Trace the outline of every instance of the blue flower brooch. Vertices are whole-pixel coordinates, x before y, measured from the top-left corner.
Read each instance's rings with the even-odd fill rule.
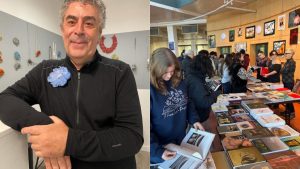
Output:
[[[48,82],[54,87],[64,86],[67,82],[70,79],[71,75],[67,68],[65,67],[59,66],[61,67],[55,68],[54,68],[52,72],[49,75],[47,79]]]

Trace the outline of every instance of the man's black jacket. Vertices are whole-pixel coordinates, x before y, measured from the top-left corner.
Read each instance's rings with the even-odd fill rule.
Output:
[[[69,128],[65,155],[71,156],[72,165],[72,169],[130,169],[135,168],[135,160],[134,156],[140,149],[143,143],[142,123],[141,110],[135,80],[132,71],[128,65],[120,61],[112,60],[99,55],[97,51],[92,61],[87,64],[78,72],[69,59],[44,61],[31,70],[26,76],[8,88],[0,94],[0,119],[7,125],[19,131],[24,127],[43,124],[49,124],[53,121],[47,116],[54,115],[62,119]],[[47,80],[47,78],[54,68],[58,68],[59,66],[63,66],[67,68],[72,75],[64,87],[53,87]],[[38,112],[31,107],[34,104],[40,104],[42,113]]]

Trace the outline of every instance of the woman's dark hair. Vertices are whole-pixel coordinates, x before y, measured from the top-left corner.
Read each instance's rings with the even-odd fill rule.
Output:
[[[227,54],[224,61],[227,66],[230,67],[231,66],[233,62],[232,55],[231,54]]]
[[[277,51],[276,50],[272,50],[269,54],[271,56],[276,55],[274,54],[278,55]]]
[[[199,55],[196,55],[191,64],[191,69],[195,71],[199,72],[203,75],[205,76],[208,75],[210,77],[214,76],[213,75],[213,68],[212,63],[209,57],[209,54],[207,50],[202,50],[197,54]]]
[[[222,54],[220,54],[219,58],[224,58],[224,55]]]
[[[233,58],[233,63],[241,63],[240,59],[241,57],[241,52],[240,54],[239,52],[235,54]]]

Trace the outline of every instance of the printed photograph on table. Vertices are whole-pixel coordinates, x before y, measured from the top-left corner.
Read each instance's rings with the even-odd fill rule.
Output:
[[[291,29],[290,32],[290,45],[295,44],[299,43],[298,42],[298,28],[294,28],[296,29]]]
[[[215,35],[209,35],[208,38],[208,44],[209,48],[215,48],[216,46],[216,40]]]
[[[229,42],[233,42],[235,39],[235,30],[230,30],[229,33]]]
[[[289,21],[288,26],[289,28],[297,26],[300,24],[300,8],[298,9],[297,9],[289,13]]]
[[[273,44],[273,50],[277,51],[278,55],[284,55],[286,46],[286,40],[282,40],[280,41],[274,41]]]
[[[248,26],[250,27],[246,27],[245,30],[245,37],[246,39],[255,38],[255,26]]]
[[[273,20],[271,21],[265,22],[264,25],[264,36],[273,35],[275,32],[275,20]]]

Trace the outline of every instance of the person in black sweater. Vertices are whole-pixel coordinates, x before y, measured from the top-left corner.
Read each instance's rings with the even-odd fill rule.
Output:
[[[206,82],[206,77],[210,78],[212,77],[214,73],[212,63],[206,50],[201,50],[197,56],[196,56],[191,64],[191,71],[187,78],[188,94],[189,96],[192,100],[195,105],[197,111],[200,118],[200,122],[202,122],[206,121],[209,117],[209,116],[211,109],[211,105],[216,102],[217,96],[222,93],[219,91],[215,92],[211,91]]]
[[[277,57],[277,51],[273,50],[270,53],[271,62],[270,63],[268,66],[268,69],[269,73],[265,74],[264,77],[267,78],[267,81],[273,83],[279,83],[280,81],[281,62],[280,61]]]
[[[253,68],[248,70],[248,71],[245,70],[242,64],[243,60],[244,60],[243,55],[240,54],[242,53],[236,53],[233,60],[233,63],[230,68],[230,74],[232,77],[231,81],[232,89],[232,93],[242,93],[247,92],[247,81],[253,72]]]

